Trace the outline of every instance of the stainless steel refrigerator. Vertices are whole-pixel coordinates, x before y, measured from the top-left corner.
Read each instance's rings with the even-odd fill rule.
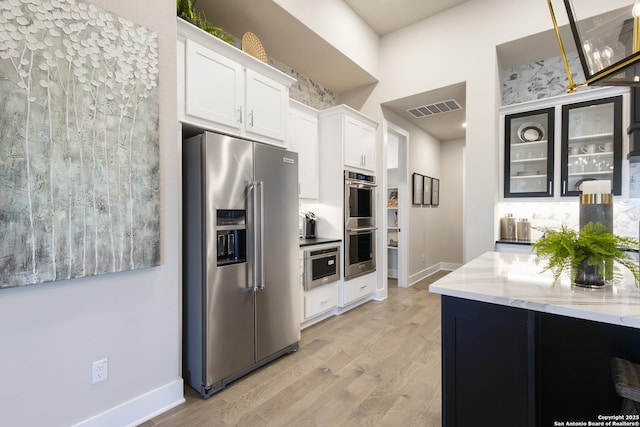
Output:
[[[278,357],[297,350],[300,337],[300,300],[298,222],[298,168],[297,153],[264,144],[218,134],[208,132],[183,141],[183,311],[183,377],[186,383],[206,397],[225,387],[229,383]]]

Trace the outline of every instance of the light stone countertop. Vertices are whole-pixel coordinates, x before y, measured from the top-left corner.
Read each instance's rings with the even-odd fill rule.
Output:
[[[590,289],[572,286],[566,274],[554,285],[551,271],[541,272],[547,263],[536,264],[535,255],[498,252],[487,252],[430,285],[429,291],[442,295],[514,307],[577,318],[636,328],[640,329],[640,290],[636,285],[635,280],[625,267],[619,266],[617,272],[621,277],[617,282],[600,289]]]

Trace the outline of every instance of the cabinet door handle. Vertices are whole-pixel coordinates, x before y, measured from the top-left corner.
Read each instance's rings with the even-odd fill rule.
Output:
[[[241,124],[242,124],[242,107],[239,107],[238,112],[238,123]]]
[[[250,119],[250,126],[253,127],[254,125],[254,112],[252,109],[249,115]]]
[[[562,190],[562,194],[565,195],[566,193],[566,180],[563,180]]]
[[[549,181],[548,190],[548,194],[551,195],[552,195],[552,191],[553,181],[551,180]]]

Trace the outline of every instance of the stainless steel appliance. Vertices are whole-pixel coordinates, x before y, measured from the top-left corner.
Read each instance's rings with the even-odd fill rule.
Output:
[[[299,244],[296,231],[298,206],[297,191],[297,154],[278,148],[209,132],[183,141],[184,257],[184,285],[183,376],[186,383],[207,397],[226,386],[230,382],[280,356],[297,350],[300,334]]]
[[[345,227],[353,229],[367,227],[375,227],[375,191],[376,185],[374,176],[350,171],[344,171],[345,183],[344,201],[345,211]]]
[[[317,216],[312,212],[306,211],[302,211],[299,213],[300,221],[299,225],[300,229],[300,237],[306,239],[312,239],[316,238],[316,232]]]
[[[347,229],[345,233],[345,277],[346,279],[374,271],[376,268],[376,252],[375,248],[376,240],[376,227],[371,228],[355,229]]]
[[[339,280],[340,276],[340,245],[334,245],[336,246],[307,249],[304,252],[304,285],[305,291],[322,285]]]
[[[376,185],[374,176],[350,171],[344,171],[345,187],[344,193],[345,206],[345,279],[375,271],[376,267],[376,238],[375,193]]]

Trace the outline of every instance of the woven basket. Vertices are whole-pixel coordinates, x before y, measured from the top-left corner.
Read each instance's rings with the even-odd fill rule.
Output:
[[[250,32],[246,32],[242,38],[242,50],[248,54],[268,64],[268,59],[265,51],[258,37],[254,33]]]

